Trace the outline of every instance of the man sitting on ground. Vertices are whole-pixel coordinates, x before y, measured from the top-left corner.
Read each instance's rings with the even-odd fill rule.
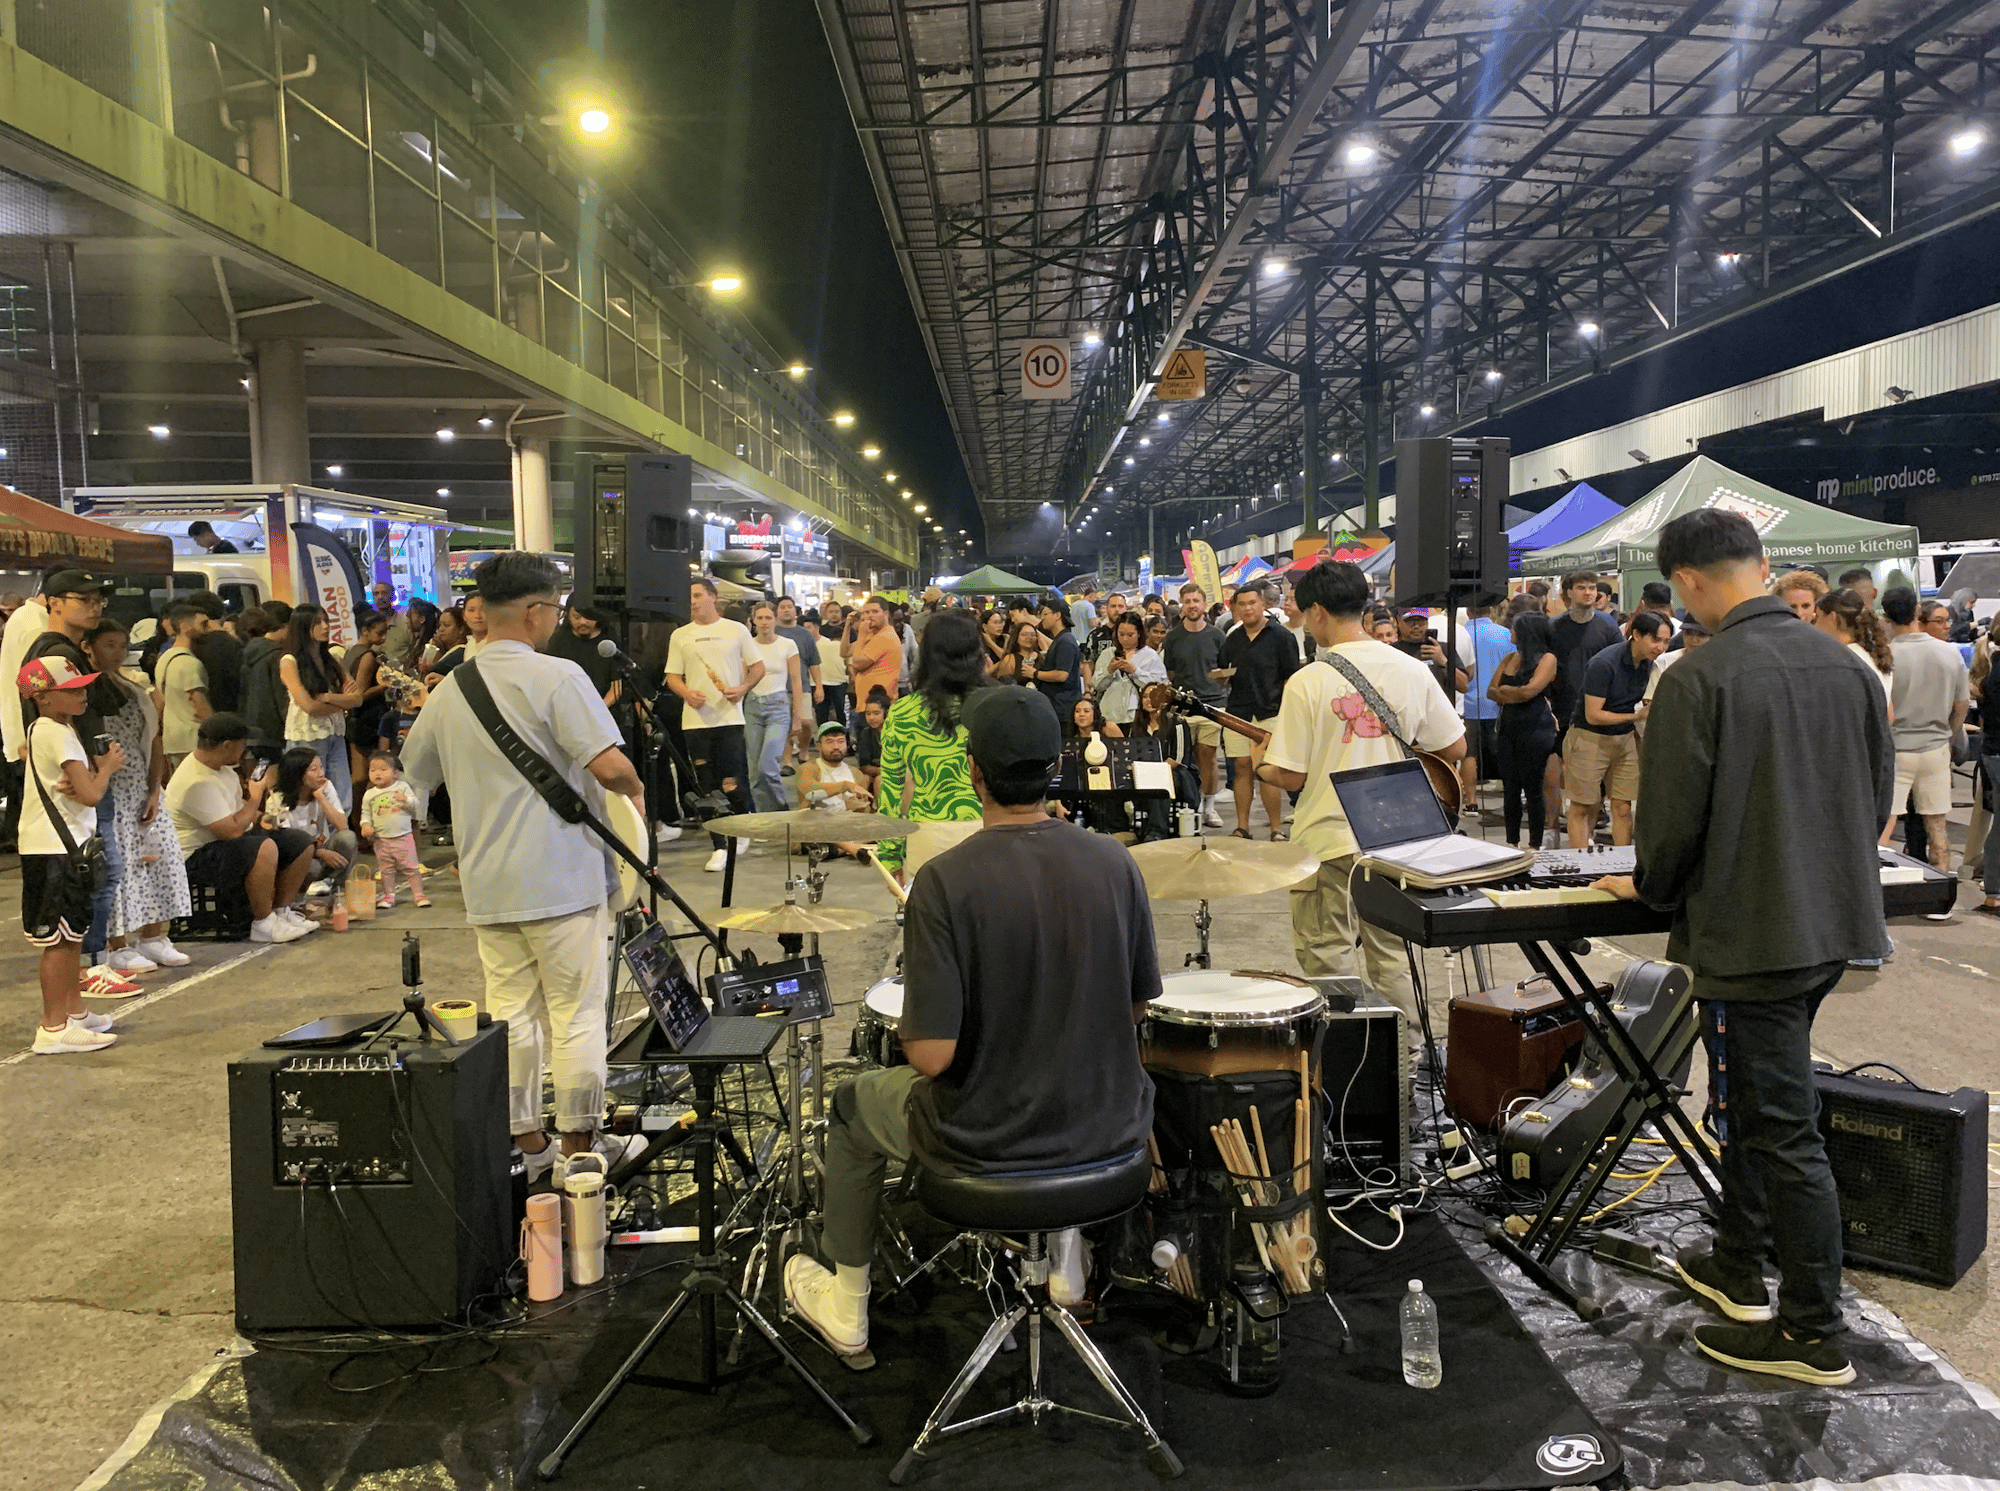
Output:
[[[816,754],[799,767],[795,778],[798,806],[802,809],[814,809],[831,817],[845,813],[867,813],[873,806],[870,789],[853,764],[847,760],[848,735],[845,726],[835,720],[821,725],[815,734]],[[859,842],[833,842],[832,847],[839,853],[859,859],[866,846]],[[828,831],[838,831],[830,823]]]
[[[254,773],[246,786],[237,769],[244,755],[250,729],[237,715],[218,712],[201,721],[193,750],[182,761],[165,788],[164,801],[179,840],[190,881],[210,885],[225,893],[240,886],[252,912],[251,942],[283,944],[316,931],[315,924],[288,909],[300,896],[313,861],[314,837],[286,827],[266,831],[257,827],[265,797],[276,778],[276,772]]]

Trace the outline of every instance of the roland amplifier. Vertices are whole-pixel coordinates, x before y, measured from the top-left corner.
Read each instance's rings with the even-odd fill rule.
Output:
[[[1838,1191],[1846,1265],[1901,1274],[1944,1286],[1953,1285],[1980,1255],[1987,1235],[1986,1167],[1989,1095],[1976,1088],[1941,1094],[1906,1083],[1850,1073],[1840,1075],[1821,1065],[1814,1075],[1820,1102],[1820,1126]]]
[[[238,1330],[444,1327],[462,1319],[474,1300],[498,1287],[517,1251],[509,1169],[507,1040],[505,1022],[491,1022],[457,1047],[408,1038],[307,1049],[259,1048],[228,1067],[236,1318]]]

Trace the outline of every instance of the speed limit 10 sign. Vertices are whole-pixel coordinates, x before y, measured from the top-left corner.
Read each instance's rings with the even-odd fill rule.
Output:
[[[1020,392],[1024,399],[1069,399],[1072,395],[1072,365],[1070,344],[1064,340],[1030,340],[1019,344]]]

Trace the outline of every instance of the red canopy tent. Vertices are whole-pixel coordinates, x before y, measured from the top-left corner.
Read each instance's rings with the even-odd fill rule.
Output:
[[[69,564],[95,571],[118,573],[170,573],[173,567],[173,547],[168,538],[93,521],[11,488],[0,486],[0,567],[46,571]]]

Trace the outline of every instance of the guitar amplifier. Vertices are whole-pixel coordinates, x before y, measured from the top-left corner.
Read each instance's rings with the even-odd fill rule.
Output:
[[[304,1050],[260,1048],[228,1065],[236,1322],[239,1330],[446,1327],[463,1320],[474,1300],[499,1286],[517,1250],[511,1199],[506,1025],[495,1020],[455,1047],[408,1038]]]
[[[1817,1067],[1814,1080],[1820,1101],[1820,1126],[1838,1190],[1846,1265],[1905,1275],[1947,1287],[1955,1283],[1982,1253],[1987,1233],[1986,1165],[1989,1097],[1985,1091],[1968,1087],[1952,1093],[1936,1093],[1907,1083]]]
[[[1587,1031],[1546,977],[1537,977],[1509,986],[1483,990],[1450,1000],[1446,1068],[1446,1107],[1459,1121],[1487,1128],[1495,1127],[1511,1102],[1543,1098],[1568,1070]],[[1612,988],[1603,983],[1600,990],[1608,999]]]

